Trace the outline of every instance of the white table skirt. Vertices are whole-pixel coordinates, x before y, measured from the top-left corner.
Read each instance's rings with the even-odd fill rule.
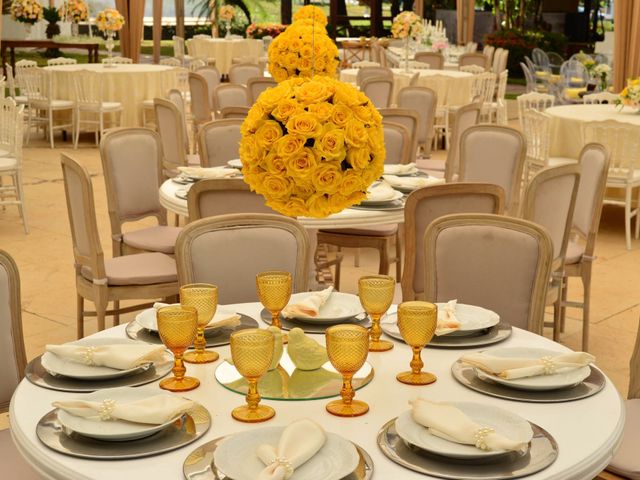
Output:
[[[257,61],[260,56],[264,54],[264,43],[262,40],[250,39],[232,39],[216,38],[212,39],[202,38],[193,38],[187,44],[187,48],[191,56],[203,58],[216,58],[216,68],[223,74],[228,74],[230,68],[232,64],[232,59],[236,57],[252,57]]]
[[[220,362],[204,365],[187,364],[187,373],[201,379],[201,387],[183,395],[203,404],[212,414],[212,427],[205,436],[187,447],[154,457],[122,461],[96,461],[79,459],[54,452],[40,443],[34,430],[39,419],[52,409],[51,401],[75,398],[79,395],[38,388],[24,379],[15,392],[10,408],[11,433],[20,451],[46,478],[70,480],[82,479],[135,480],[146,478],[174,480],[182,478],[182,464],[187,455],[198,446],[220,436],[271,426],[284,426],[297,419],[308,417],[320,422],[326,430],[343,436],[362,446],[373,458],[375,479],[420,479],[433,478],[407,470],[387,459],[380,451],[376,443],[376,434],[387,421],[408,409],[408,401],[419,395],[435,401],[464,401],[484,403],[508,409],[539,425],[553,435],[559,446],[559,457],[550,467],[526,478],[530,480],[591,479],[608,464],[620,441],[624,422],[624,406],[621,398],[610,380],[600,393],[585,399],[567,403],[539,404],[507,401],[483,395],[459,385],[450,374],[451,364],[467,350],[427,349],[422,353],[426,369],[436,374],[438,379],[435,384],[423,387],[413,387],[396,382],[395,374],[408,369],[411,356],[410,347],[395,341],[395,348],[389,352],[370,354],[368,360],[376,370],[372,383],[356,392],[356,397],[370,404],[370,413],[356,418],[341,418],[330,415],[325,410],[326,399],[306,401],[263,401],[277,410],[275,419],[259,425],[244,424],[231,419],[230,409],[243,403],[244,398],[217,384],[213,374]],[[547,339],[515,328],[513,335],[507,340],[491,348],[524,346],[555,349],[563,352],[566,348]],[[239,305],[235,309],[257,319],[262,306],[256,303]],[[102,337],[124,337],[124,325],[95,334]],[[222,359],[229,357],[229,346],[216,348]],[[315,336],[319,341],[324,342],[324,336]]]

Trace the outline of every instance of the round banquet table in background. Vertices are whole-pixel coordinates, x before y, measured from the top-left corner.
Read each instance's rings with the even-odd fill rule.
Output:
[[[370,384],[357,391],[356,397],[370,404],[370,413],[356,418],[338,418],[324,411],[327,399],[303,401],[262,401],[277,410],[274,420],[260,424],[244,424],[231,419],[230,410],[244,402],[244,398],[217,384],[213,374],[220,362],[203,365],[187,364],[187,374],[200,378],[200,388],[182,394],[202,404],[211,412],[213,420],[210,431],[202,438],[190,445],[168,453],[152,457],[122,461],[103,461],[79,459],[52,451],[39,442],[35,432],[38,420],[51,410],[52,401],[73,399],[81,395],[43,389],[23,379],[12,399],[10,409],[11,432],[18,449],[46,478],[70,480],[91,479],[120,480],[148,478],[174,480],[182,478],[182,465],[188,454],[200,445],[221,436],[267,427],[284,426],[295,420],[307,417],[316,420],[328,431],[338,434],[360,445],[370,454],[374,462],[374,479],[418,479],[434,478],[405,469],[385,457],[377,446],[376,435],[384,424],[409,408],[408,401],[419,395],[434,401],[461,401],[476,402],[503,408],[519,415],[547,430],[559,444],[559,456],[548,468],[525,478],[532,480],[583,480],[592,478],[607,465],[620,441],[624,422],[624,403],[610,380],[600,393],[574,402],[548,404],[516,402],[489,397],[463,387],[450,374],[451,365],[467,350],[453,349],[427,349],[422,353],[426,369],[438,375],[437,383],[424,387],[412,387],[395,381],[396,373],[408,369],[411,353],[410,347],[394,340],[395,348],[389,352],[369,354],[368,360],[375,370],[375,376]],[[564,347],[540,336],[515,328],[511,337],[498,347],[533,347],[567,351]],[[259,319],[262,306],[256,303],[233,306],[236,311]],[[98,333],[94,336],[123,338],[125,334],[124,325]],[[230,356],[229,346],[216,348],[222,360]],[[316,340],[324,343],[324,335],[315,335]]]
[[[581,150],[585,143],[582,133],[583,124],[590,122],[612,120],[633,125],[639,127],[636,135],[640,135],[640,118],[635,109],[628,107],[621,108],[617,106],[604,104],[600,105],[593,105],[575,104],[550,107],[545,112],[551,116],[551,133],[550,156],[573,158],[578,158]]]
[[[102,64],[76,64],[44,67],[53,74],[54,98],[65,100],[75,100],[73,76],[77,71],[86,70],[96,72],[103,77],[103,89],[104,101],[114,101],[123,103],[122,127],[142,126],[142,102],[147,99],[152,99],[156,97],[164,97],[169,89],[179,87],[179,69],[169,66],[146,64],[119,64],[114,67],[106,67]]]
[[[189,54],[194,57],[205,58],[215,58],[216,62],[215,66],[219,70],[221,74],[228,74],[230,68],[232,64],[232,59],[238,57],[251,57],[257,61],[264,53],[264,44],[263,40],[249,39],[202,38],[194,38],[187,42],[187,47]]]
[[[403,69],[392,69],[394,77],[394,83],[391,103],[395,104],[399,90],[409,85],[411,77],[417,72],[419,75],[417,85],[430,88],[436,92],[438,97],[438,106],[457,106],[466,104],[470,102],[472,97],[473,74],[466,72],[443,70],[419,69],[410,69],[408,73]],[[340,72],[340,80],[346,82],[355,83],[357,75],[358,69],[345,69]]]

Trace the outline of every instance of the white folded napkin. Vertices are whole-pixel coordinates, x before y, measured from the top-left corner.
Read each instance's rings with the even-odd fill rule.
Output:
[[[223,167],[211,167],[207,168],[199,167],[189,167],[179,166],[178,170],[189,177],[206,179],[219,178],[226,178],[235,176],[239,174],[238,169]]]
[[[120,370],[127,370],[146,363],[161,360],[165,350],[163,345],[151,345],[139,343],[131,344],[118,344],[106,345],[86,346],[66,344],[64,345],[46,345],[45,350],[63,359],[76,363],[93,366],[102,366]]]
[[[382,201],[391,200],[396,197],[396,192],[390,185],[385,182],[380,182],[372,185],[367,191],[367,201]]]
[[[393,187],[409,188],[414,189],[422,188],[428,186],[442,184],[446,183],[444,178],[424,177],[401,177],[396,175],[386,174],[382,178]]]
[[[437,325],[435,333],[436,336],[445,335],[459,329],[461,325],[455,314],[455,311],[457,303],[457,299],[453,299],[445,304],[444,308],[438,310],[437,321]]]
[[[385,164],[383,168],[384,174],[392,175],[405,174],[415,172],[417,168],[414,162],[406,164]]]
[[[235,312],[233,313],[222,311],[217,311],[216,313],[210,321],[205,327],[205,329],[209,329],[227,327],[235,327],[241,323],[241,316]],[[156,311],[162,308],[169,306],[179,305],[181,304],[168,304],[160,302],[153,303],[153,307]]]
[[[496,375],[505,379],[514,379],[523,378],[541,375],[550,375],[562,370],[573,369],[583,367],[595,362],[595,357],[589,353],[583,352],[572,352],[553,356],[546,356],[541,358],[505,357],[500,357],[482,353],[473,353],[463,355],[459,360],[463,362],[490,374]]]
[[[110,399],[99,401],[71,400],[54,402],[52,405],[73,415],[94,420],[104,421],[116,419],[139,423],[161,425],[183,414],[194,406],[194,402],[184,398],[167,394],[159,394],[144,399],[123,403]]]
[[[287,318],[314,318],[318,316],[320,308],[327,302],[333,290],[333,286],[331,286],[321,291],[310,293],[309,295],[299,302],[287,305],[282,311],[282,315]]]
[[[362,60],[364,61],[360,61],[352,63],[352,67],[354,68],[375,67],[379,67],[381,63],[372,61]]]
[[[326,441],[326,434],[321,426],[309,419],[301,419],[287,426],[281,436],[277,447],[266,444],[261,445],[256,449],[256,454],[267,467],[258,475],[258,480],[285,480],[292,476],[295,470],[309,460],[322,448]]]
[[[428,429],[430,433],[441,438],[460,444],[473,445],[481,450],[494,451],[501,450],[526,452],[528,443],[512,440],[496,432],[491,428],[476,423],[456,407],[447,403],[441,403],[431,402],[422,398],[418,398],[409,402],[412,406],[412,419]]]

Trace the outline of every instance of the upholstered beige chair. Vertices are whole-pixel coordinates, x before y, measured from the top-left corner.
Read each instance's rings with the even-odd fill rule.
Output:
[[[504,207],[504,192],[502,188],[496,185],[477,183],[454,183],[425,187],[412,192],[407,199],[404,212],[405,252],[404,267],[401,284],[403,301],[424,299],[424,233],[427,227],[436,219],[445,215],[464,213],[477,213],[502,214]]]
[[[438,52],[416,52],[414,59],[418,62],[422,62],[429,65],[429,69],[436,70],[444,70],[445,59],[443,54]]]
[[[482,52],[487,58],[490,65],[493,63],[494,53],[496,53],[496,49],[494,46],[488,45],[484,45]],[[500,47],[498,50],[502,50]]]
[[[434,131],[434,126],[437,104],[437,95],[435,91],[426,87],[416,86],[409,86],[401,89],[398,94],[397,101],[398,108],[405,109],[413,109],[418,113],[417,140],[418,146],[421,150],[421,155],[428,158],[431,154],[431,144],[433,143]]]
[[[178,289],[175,259],[160,252],[134,254],[105,259],[99,237],[92,184],[87,169],[68,156],[63,154],[61,160],[69,220],[71,229],[76,277],[77,301],[77,334],[80,339],[84,334],[84,316],[96,316],[99,330],[105,329],[105,315],[113,315],[115,324],[119,323],[119,314],[134,311],[150,305],[136,305],[120,309],[107,310],[108,302],[125,300],[166,298],[177,294]],[[84,312],[84,299],[94,302],[96,308],[95,312]]]
[[[393,81],[382,77],[369,77],[361,81],[360,89],[370,100],[374,107],[379,109],[384,108],[388,108],[391,102],[391,97],[393,89]]]
[[[393,73],[390,68],[382,67],[366,67],[358,69],[356,79],[356,83],[359,87],[364,79],[368,78],[377,77],[381,77],[393,81]]]
[[[244,120],[249,113],[250,107],[236,107],[230,106],[232,107],[226,107],[222,108],[219,115],[221,119],[240,119]]]
[[[526,144],[524,137],[518,130],[509,127],[492,125],[478,125],[467,128],[460,137],[460,165],[459,182],[482,182],[495,184],[501,186],[505,192],[505,208],[508,213],[515,214],[519,203],[521,181],[524,163]]]
[[[479,52],[467,52],[460,55],[459,60],[459,67],[470,65],[477,65],[485,68],[485,70],[489,67],[488,63],[488,59],[483,53]]]
[[[158,191],[163,180],[162,165],[162,147],[159,135],[152,130],[141,128],[123,128],[110,131],[101,141],[100,152],[105,180],[113,246],[113,257],[129,253],[154,252],[173,254],[176,240],[181,229],[167,226],[167,212],[159,203]],[[123,232],[122,227],[124,223],[140,220],[148,217],[155,217],[159,225],[140,229]]]
[[[239,146],[242,135],[240,131],[243,121],[240,119],[220,119],[209,122],[201,127],[198,136],[198,141],[201,163],[204,167],[226,166],[228,161],[239,158]]]
[[[277,86],[277,82],[273,78],[267,77],[252,77],[247,80],[247,87],[249,91],[251,99],[252,104],[256,102],[258,97],[265,90]]]
[[[214,88],[212,108],[214,110],[214,114],[217,116],[222,109],[229,106],[242,107],[251,107],[251,100],[247,87],[241,84],[222,84]]]
[[[0,305],[0,317],[2,336],[2,368],[0,372],[0,413],[7,413],[13,392],[23,377],[26,364],[26,359],[22,328],[20,289],[20,280],[17,266],[12,258],[7,252],[0,250],[0,297],[2,301]],[[9,429],[0,430],[0,463],[2,467],[4,476],[9,479],[24,480],[37,480],[42,479],[23,458],[14,445],[11,436]]]
[[[582,308],[583,331],[582,338],[582,350],[587,351],[589,347],[589,332],[591,279],[593,262],[596,258],[594,254],[596,239],[599,227],[609,165],[609,154],[601,144],[588,144],[582,149],[579,162],[581,177],[576,199],[572,225],[572,233],[574,238],[569,240],[565,257],[565,277],[581,277],[583,288],[583,301],[567,301],[567,283],[563,284],[561,310],[562,322],[564,323],[565,306]]]
[[[390,164],[410,164],[411,144],[410,132],[404,125],[383,119],[383,128],[384,140],[386,152],[385,163]]]
[[[494,311],[513,326],[542,335],[546,292],[551,266],[553,247],[551,239],[544,228],[532,222],[500,215],[482,214],[459,214],[444,216],[436,219],[427,227],[424,237],[425,275],[425,300],[435,302],[445,302],[455,298],[460,303],[480,306]]]
[[[191,102],[191,110],[193,125],[193,135],[196,136],[199,129],[202,125],[212,120],[211,95],[207,81],[204,76],[194,72],[189,72],[188,77],[189,87]]]
[[[460,146],[461,138],[464,132],[478,123],[482,106],[481,102],[477,102],[462,106],[453,112],[451,122],[449,144],[446,161],[444,166],[439,168],[435,165],[430,166],[433,170],[444,170],[444,177],[447,182],[452,182],[459,175],[460,165]],[[464,181],[459,178],[458,181]]]
[[[247,85],[248,79],[256,77],[264,77],[264,70],[258,64],[252,63],[239,63],[231,66],[228,73],[229,83],[236,84]]]
[[[178,238],[176,253],[180,284],[200,282],[212,283],[218,286],[220,303],[224,304],[257,301],[255,278],[257,273],[270,270],[282,270],[291,272],[293,279],[293,292],[307,291],[309,256],[309,239],[306,230],[296,220],[279,215],[243,213],[217,216],[203,219],[188,224]]]
[[[379,111],[385,121],[387,121],[400,124],[406,127],[410,133],[411,141],[410,158],[410,162],[415,162],[417,155],[418,138],[419,118],[419,114],[415,109],[395,108],[388,108],[384,109],[379,109]]]
[[[178,166],[195,165],[199,165],[200,162],[198,156],[189,154],[189,138],[185,137],[184,126],[185,121],[178,107],[170,100],[154,98],[154,106],[157,128],[162,142],[163,162],[165,170],[165,175],[174,175]]]
[[[207,89],[209,101],[209,105],[211,106],[213,102],[213,97],[212,97],[215,87],[221,84],[221,76],[220,72],[216,67],[212,66],[206,66],[197,68],[194,72],[202,77],[205,81],[207,85]]]

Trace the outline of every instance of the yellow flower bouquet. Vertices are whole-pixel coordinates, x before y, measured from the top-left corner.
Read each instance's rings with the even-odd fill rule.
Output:
[[[267,204],[276,211],[289,216],[325,217],[359,203],[366,198],[366,189],[382,175],[385,153],[381,116],[367,97],[352,86],[324,76],[309,78],[294,77],[264,91],[250,110],[242,126],[242,136],[239,154],[243,164],[244,181],[256,192],[264,196]]]
[[[125,21],[123,17],[118,10],[109,8],[99,12],[96,16],[96,25],[98,29],[102,32],[116,32],[122,29]]]
[[[43,6],[36,0],[13,0],[10,7],[10,13],[13,20],[19,22],[31,25],[35,24],[43,18]]]
[[[416,39],[422,34],[424,27],[422,19],[412,11],[403,11],[394,18],[392,25],[391,32],[394,38],[405,39],[410,37]]]
[[[620,92],[619,96],[618,105],[628,106],[636,108],[640,107],[640,78],[626,80],[627,84],[625,88]]]
[[[224,5],[220,7],[219,16],[219,18],[223,21],[227,22],[231,22],[235,16],[235,9],[233,6],[229,5]]]
[[[75,23],[87,21],[89,17],[88,12],[88,8],[84,0],[67,0],[58,8],[58,14],[61,19]]]
[[[294,22],[306,20],[310,20],[320,24],[321,26],[326,26],[328,22],[327,18],[323,11],[319,8],[315,6],[311,5],[306,5],[299,9],[293,16]]]

